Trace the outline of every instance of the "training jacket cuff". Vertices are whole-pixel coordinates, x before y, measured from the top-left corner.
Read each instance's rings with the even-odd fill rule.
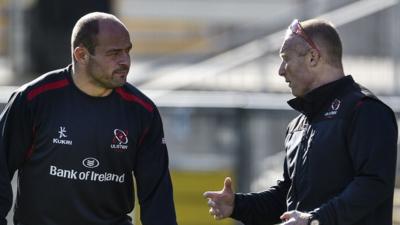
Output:
[[[241,221],[244,216],[245,208],[246,208],[243,199],[244,198],[243,194],[238,194],[238,193],[234,195],[234,208],[231,216],[230,217],[234,219],[239,220]]]
[[[309,212],[313,217],[318,219],[320,225],[327,225],[327,224],[322,215],[321,214],[320,208],[318,208],[314,209],[315,210]]]

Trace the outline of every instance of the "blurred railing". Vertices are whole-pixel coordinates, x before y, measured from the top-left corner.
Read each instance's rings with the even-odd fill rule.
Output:
[[[258,190],[266,187],[281,174],[282,166],[275,154],[282,151],[285,131],[288,122],[297,114],[286,105],[285,101],[292,97],[288,94],[271,94],[232,92],[208,92],[174,91],[160,96],[156,91],[144,91],[158,104],[164,123],[164,128],[170,156],[170,166],[175,189],[175,198],[179,224],[200,225],[219,224],[209,216],[206,202],[202,197],[202,192],[209,190],[220,190],[225,176],[234,176],[236,190],[244,192]],[[400,97],[383,97],[381,99],[397,111],[398,120],[400,120]],[[9,88],[0,92],[3,97],[1,109],[4,105],[4,101],[14,88]],[[232,224],[233,220],[227,220],[221,224]],[[275,163],[267,162],[272,155]],[[398,175],[400,175],[400,160],[398,160]],[[264,174],[268,172],[268,177]],[[400,201],[396,199],[396,204]]]

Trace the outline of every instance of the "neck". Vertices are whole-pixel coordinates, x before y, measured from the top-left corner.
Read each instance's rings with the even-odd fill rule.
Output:
[[[111,93],[113,89],[103,87],[96,83],[96,81],[92,78],[85,72],[81,70],[78,68],[74,67],[72,71],[72,79],[77,88],[86,94],[90,96],[97,97],[103,97],[107,96]]]
[[[338,68],[330,66],[326,66],[319,71],[318,70],[315,76],[317,78],[314,83],[315,84],[313,89],[324,85],[335,81],[340,79],[344,77],[345,76],[344,72],[342,68]]]

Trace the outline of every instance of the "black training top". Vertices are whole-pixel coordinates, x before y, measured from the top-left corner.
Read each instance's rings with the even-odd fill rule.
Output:
[[[18,189],[14,221],[26,225],[124,225],[131,224],[131,219],[128,215],[134,207],[133,173],[136,177],[138,197],[141,208],[141,220],[144,225],[176,225],[176,221],[171,182],[168,166],[168,157],[160,115],[155,105],[143,94],[130,84],[114,89],[112,93],[105,97],[94,97],[86,95],[74,85],[71,75],[72,66],[63,69],[50,72],[23,86],[13,94],[1,115],[0,128],[0,225],[6,225],[5,217],[11,206],[12,198],[10,180],[18,169]]]
[[[351,76],[348,76],[315,89],[303,97],[290,100],[289,104],[301,114],[289,123],[284,144],[286,155],[284,162],[283,179],[276,185],[262,192],[246,194],[235,194],[235,207],[232,217],[241,220],[247,225],[260,225],[275,224],[280,222],[280,216],[286,211],[296,210],[310,213],[324,225],[392,225],[393,198],[395,179],[398,130],[395,116],[392,110],[366,89],[355,83]]]

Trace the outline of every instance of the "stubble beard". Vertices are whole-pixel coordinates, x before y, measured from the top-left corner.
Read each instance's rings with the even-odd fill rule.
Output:
[[[124,78],[117,78],[113,71],[111,74],[107,74],[107,73],[101,70],[96,70],[96,68],[101,68],[97,63],[92,60],[90,60],[87,67],[86,72],[91,79],[92,79],[92,83],[99,87],[107,89],[112,89],[117,88],[122,86],[126,83],[127,77],[126,75]]]

